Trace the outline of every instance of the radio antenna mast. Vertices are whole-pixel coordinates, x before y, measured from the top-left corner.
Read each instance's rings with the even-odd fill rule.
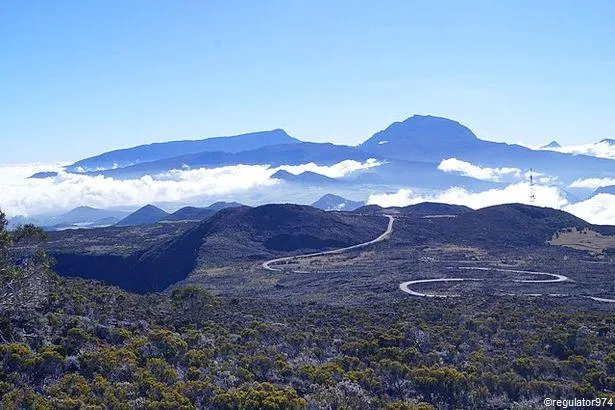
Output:
[[[529,200],[531,205],[534,205],[535,203],[535,194],[534,185],[533,174],[533,170],[534,169],[530,168],[529,179]]]

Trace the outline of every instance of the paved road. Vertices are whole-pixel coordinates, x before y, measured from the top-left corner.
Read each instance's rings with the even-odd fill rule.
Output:
[[[515,280],[512,280],[512,282],[523,283],[552,283],[568,281],[573,281],[564,275],[544,272],[517,270],[497,268],[481,267],[459,267],[456,269],[465,270],[470,270],[493,271],[504,272],[525,274],[538,275],[546,275],[556,278],[554,279],[532,280],[523,280],[519,279]]]
[[[439,298],[453,297],[457,297],[461,295],[451,295],[431,294],[414,291],[409,287],[412,285],[422,283],[445,282],[451,282],[474,281],[480,281],[483,279],[471,278],[438,278],[436,279],[422,279],[411,281],[404,282],[399,285],[399,288],[403,291],[413,296]]]
[[[384,233],[378,237],[370,241],[347,247],[321,252],[279,258],[267,261],[262,264],[263,268],[270,271],[283,271],[283,268],[270,266],[273,264],[299,259],[334,254],[338,254],[368,246],[385,240],[390,238],[393,229],[394,217],[391,215],[385,215],[389,220],[388,225]],[[295,273],[309,273],[302,271],[292,271]]]
[[[385,215],[389,220],[387,228],[383,234],[373,240],[348,247],[327,251],[279,258],[267,261],[262,264],[263,268],[270,271],[283,271],[283,268],[271,266],[273,264],[299,259],[342,253],[361,248],[383,241],[390,238],[393,230],[394,217],[391,215]],[[517,283],[544,283],[573,282],[573,280],[564,275],[546,272],[531,271],[472,266],[468,267],[449,267],[447,269],[491,271],[514,273],[533,275],[543,275],[550,276],[550,279],[512,279],[511,281]],[[414,296],[436,298],[457,297],[461,295],[447,295],[428,293],[424,293],[412,290],[409,286],[422,283],[446,282],[481,281],[484,279],[476,278],[437,278],[435,279],[421,279],[400,283],[399,288],[404,292]],[[609,303],[615,303],[615,299],[611,299],[592,296],[578,295],[595,301]],[[519,296],[531,296],[568,297],[574,295],[558,294],[515,294]],[[309,273],[311,272],[295,270],[292,273]]]
[[[517,270],[497,268],[485,267],[447,267],[447,269],[472,270],[493,271],[537,275],[546,275],[552,277],[552,279],[539,279],[535,280],[527,279],[512,279],[511,281],[517,283],[542,283],[575,282],[564,275],[544,272]],[[476,278],[438,278],[436,279],[421,279],[404,282],[399,285],[399,289],[413,296],[426,297],[436,297],[440,298],[453,297],[457,297],[461,295],[453,294],[447,295],[428,293],[424,293],[412,290],[409,286],[422,283],[446,282],[481,281],[484,279]],[[542,296],[557,297],[570,297],[574,295],[560,294],[515,294],[518,296],[534,296],[538,297]],[[579,295],[578,296],[590,299],[595,301],[609,303],[615,303],[615,299],[611,299],[591,296]]]

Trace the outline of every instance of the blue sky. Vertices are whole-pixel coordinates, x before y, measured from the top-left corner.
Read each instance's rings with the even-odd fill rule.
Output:
[[[297,138],[355,145],[390,123],[417,113],[447,116],[468,125],[483,139],[542,143],[555,138],[566,144],[578,144],[615,136],[615,1],[368,1],[99,1],[0,1],[0,163],[72,160],[107,150],[149,142],[233,134],[281,127]]]

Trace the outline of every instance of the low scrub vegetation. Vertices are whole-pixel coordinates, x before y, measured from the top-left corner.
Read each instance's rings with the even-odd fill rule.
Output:
[[[13,235],[2,231],[0,294],[11,303],[3,304],[0,318],[0,408],[124,408],[301,409],[305,408],[350,409],[409,409],[510,407],[512,403],[539,405],[545,397],[558,398],[609,396],[615,389],[615,315],[610,311],[599,311],[550,300],[493,297],[439,301],[409,300],[378,304],[353,309],[316,304],[295,304],[276,300],[217,297],[199,287],[179,287],[167,293],[138,295],[87,280],[60,278],[50,271],[43,251],[15,257],[8,246],[23,240],[40,241],[36,229]]]

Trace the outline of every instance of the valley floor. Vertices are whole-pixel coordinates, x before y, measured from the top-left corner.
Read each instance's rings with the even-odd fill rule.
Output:
[[[592,254],[585,251],[557,246],[495,249],[449,244],[427,246],[406,244],[395,236],[393,218],[386,231],[375,240],[351,247],[323,252],[275,259],[262,263],[240,263],[223,266],[201,266],[180,284],[201,284],[219,294],[247,297],[257,296],[283,300],[289,298],[310,302],[318,302],[339,305],[361,305],[368,301],[402,300],[408,297],[431,296],[482,296],[515,295],[521,298],[533,297],[562,298],[573,304],[587,305],[615,302],[615,259],[612,255]],[[407,292],[409,281],[421,291]]]

